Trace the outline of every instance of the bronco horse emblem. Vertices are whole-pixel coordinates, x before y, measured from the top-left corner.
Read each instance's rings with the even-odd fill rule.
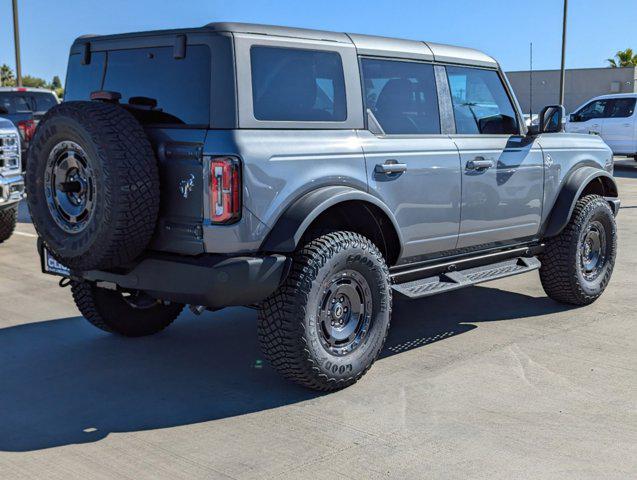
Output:
[[[190,174],[188,179],[181,180],[179,186],[179,188],[180,192],[184,199],[187,199],[191,191],[193,190],[195,178],[193,174]]]

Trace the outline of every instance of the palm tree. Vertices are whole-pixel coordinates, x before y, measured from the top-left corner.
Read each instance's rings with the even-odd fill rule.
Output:
[[[13,86],[15,78],[12,70],[7,64],[2,64],[0,67],[0,86]]]
[[[633,51],[630,47],[625,50],[616,52],[615,58],[611,58],[607,59],[611,68],[616,68],[637,66],[637,55],[633,53]]]

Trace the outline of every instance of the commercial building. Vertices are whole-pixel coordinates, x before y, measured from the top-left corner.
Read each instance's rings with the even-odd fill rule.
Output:
[[[616,93],[637,93],[637,67],[627,67],[625,68],[592,68],[567,70],[565,80],[565,105],[567,113],[571,113],[579,106],[591,98],[600,95]],[[540,70],[532,72],[532,90],[531,86],[531,75],[529,71],[520,71],[508,72],[507,76],[519,101],[524,113],[529,113],[530,107],[535,115],[545,106],[559,103],[560,70]]]

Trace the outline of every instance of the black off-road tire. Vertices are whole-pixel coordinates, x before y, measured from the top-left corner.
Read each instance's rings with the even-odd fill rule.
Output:
[[[137,337],[150,335],[160,332],[172,323],[180,315],[184,305],[175,303],[165,304],[158,302],[149,302],[141,308],[133,307],[120,292],[97,287],[94,283],[86,281],[71,281],[71,288],[74,301],[81,313],[91,324],[104,331],[128,337]]]
[[[349,386],[362,377],[375,361],[382,349],[389,330],[392,305],[392,295],[388,268],[380,251],[369,239],[353,232],[335,232],[322,235],[308,242],[294,254],[291,270],[282,286],[260,306],[258,324],[258,335],[263,353],[275,369],[285,377],[303,386],[320,391],[333,391]],[[342,274],[353,276],[361,275],[369,286],[370,324],[357,347],[345,354],[336,354],[328,350],[322,342],[318,309],[321,302],[328,302],[325,298],[327,281]]]
[[[29,150],[26,174],[27,199],[34,226],[47,247],[59,261],[74,270],[108,269],[125,264],[139,255],[149,243],[157,222],[160,196],[158,164],[150,143],[142,127],[132,115],[120,106],[96,102],[74,102],[63,103],[49,110],[39,125]],[[52,214],[52,193],[58,190],[49,188],[49,196],[44,191],[51,182],[45,182],[45,173],[52,179],[49,155],[53,158],[58,150],[71,143],[78,145],[86,155],[87,170],[93,176],[90,185],[95,190],[91,197],[91,213],[84,216],[85,224],[80,231],[66,231],[60,226],[59,215]]]
[[[17,221],[17,213],[18,209],[17,205],[1,210],[0,211],[0,243],[4,242],[10,238],[14,232]]]
[[[599,195],[587,195],[577,202],[569,222],[563,231],[557,236],[547,239],[546,244],[546,249],[540,257],[541,262],[540,277],[543,288],[549,297],[561,303],[576,305],[587,305],[593,303],[603,293],[609,282],[613,271],[617,250],[617,232],[615,219],[609,204]],[[603,225],[606,248],[605,259],[596,278],[589,280],[585,278],[580,260],[580,256],[584,247],[583,242],[586,230],[591,222],[598,222]]]

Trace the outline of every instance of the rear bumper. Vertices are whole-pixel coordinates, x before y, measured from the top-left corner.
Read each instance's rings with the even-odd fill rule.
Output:
[[[5,176],[0,176],[0,210],[16,203],[23,199],[25,194],[24,182],[22,175],[18,174],[19,175]]]
[[[275,291],[288,274],[290,258],[282,255],[231,257],[220,255],[203,255],[196,257],[185,257],[163,254],[149,254],[131,267],[120,271],[102,271],[72,272],[71,276],[94,282],[103,282],[105,287],[113,288],[117,286],[124,289],[141,290],[156,298],[185,304],[200,305],[215,309],[230,306],[247,306],[261,302]],[[38,240],[38,249],[43,259],[42,242]]]
[[[120,274],[102,271],[83,272],[82,277],[87,280],[113,283],[123,288],[141,290],[157,298],[186,304],[201,305],[212,308],[254,304],[263,300],[275,291],[287,274],[288,258],[281,255],[273,255],[262,257],[229,257],[213,255],[207,255],[200,258],[184,260],[167,257],[150,257],[142,260],[128,272]]]

